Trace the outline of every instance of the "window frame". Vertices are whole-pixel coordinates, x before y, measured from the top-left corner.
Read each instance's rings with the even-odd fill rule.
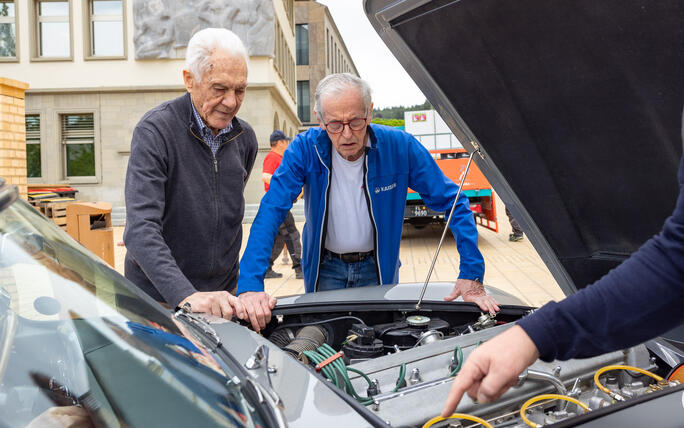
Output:
[[[44,134],[45,125],[43,112],[39,110],[26,110],[24,116],[38,116],[40,125],[39,130],[39,136],[38,143],[40,146],[40,159],[41,165],[40,170],[41,174],[40,177],[27,177],[27,183],[32,184],[36,183],[39,184],[45,182],[46,174],[47,151],[46,148]],[[26,144],[28,144],[28,138],[26,138]],[[28,159],[27,161],[27,171],[28,169]],[[26,124],[26,118],[25,121]]]
[[[96,109],[88,108],[82,109],[70,109],[58,110],[54,112],[54,118],[56,125],[58,138],[57,143],[59,148],[60,164],[60,169],[59,174],[61,179],[69,184],[99,184],[101,172],[101,150],[99,118],[99,113]],[[69,115],[78,115],[81,114],[93,114],[93,139],[94,161],[94,176],[67,176],[67,155],[66,148],[68,144],[64,142],[62,124],[62,117]]]
[[[92,25],[92,5],[94,0],[82,0],[83,4],[82,10],[83,14],[82,23],[83,21],[83,53],[84,61],[115,60],[126,60],[128,56],[127,29],[127,0],[121,0],[122,4],[122,12],[121,16],[123,44],[123,55],[119,56],[100,56],[94,55],[94,33]]]
[[[30,62],[48,62],[73,61],[74,57],[74,41],[73,18],[73,0],[28,0],[29,13],[29,24],[31,28],[30,35],[31,57]],[[40,45],[41,41],[40,24],[42,21],[39,15],[39,2],[67,2],[69,13],[68,21],[69,27],[69,56],[61,57],[49,57],[40,55]],[[54,21],[58,23],[63,21]]]
[[[296,24],[295,29],[295,65],[310,66],[310,47],[309,32],[308,23],[304,23],[302,24]],[[306,37],[300,37],[300,33],[304,27],[306,32]],[[300,53],[301,51],[301,56],[304,62],[300,62]],[[306,49],[304,49],[303,45],[305,42]],[[300,45],[300,39],[302,43]],[[306,53],[304,56],[304,50]]]
[[[310,123],[313,121],[312,118],[313,116],[311,112],[311,84],[310,80],[297,80],[297,116],[299,120],[303,123]],[[305,108],[304,102],[300,104],[299,100],[306,101],[306,112],[309,118],[305,121],[300,114],[300,110],[303,114],[304,106]],[[308,93],[306,99],[302,95],[300,86],[304,86],[303,83],[306,82],[307,86],[307,91]]]
[[[14,19],[15,43],[15,56],[11,57],[0,57],[0,63],[12,63],[20,61],[20,54],[19,31],[20,21],[19,17],[19,13],[18,0],[7,0],[7,2],[11,1],[14,5]],[[9,17],[2,17],[7,18],[5,23],[11,23]]]

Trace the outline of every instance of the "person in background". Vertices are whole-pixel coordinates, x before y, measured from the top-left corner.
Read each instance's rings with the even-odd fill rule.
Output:
[[[284,276],[280,273],[273,271],[272,267],[274,262],[283,249],[283,245],[286,246],[292,260],[292,267],[295,272],[296,279],[303,279],[301,264],[301,252],[300,235],[295,223],[292,213],[288,211],[283,222],[279,226],[271,254],[269,267],[265,274],[265,278],[279,278]],[[263,162],[262,175],[265,191],[268,192],[272,176],[275,172],[282,161],[284,153],[291,139],[286,136],[281,130],[275,130],[270,137],[271,150],[266,156]]]
[[[509,220],[512,230],[512,232],[509,236],[509,241],[513,242],[517,242],[523,240],[523,231],[516,219],[512,215],[506,206],[505,212]]]

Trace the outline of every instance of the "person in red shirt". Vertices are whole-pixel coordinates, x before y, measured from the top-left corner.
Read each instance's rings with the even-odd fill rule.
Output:
[[[302,249],[300,241],[300,234],[295,224],[294,218],[291,212],[288,212],[283,222],[279,227],[271,254],[269,268],[265,274],[265,278],[279,278],[283,275],[272,270],[273,263],[280,253],[284,245],[287,246],[288,251],[292,260],[292,266],[295,271],[296,279],[302,279],[301,257]],[[283,154],[288,145],[291,138],[288,138],[281,130],[275,130],[270,137],[271,150],[266,156],[263,163],[262,171],[262,180],[264,183],[265,192],[269,190],[271,178],[280,164],[283,158]]]

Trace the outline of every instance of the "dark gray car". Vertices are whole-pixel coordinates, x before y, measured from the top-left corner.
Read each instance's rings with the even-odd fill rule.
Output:
[[[482,314],[474,304],[441,300],[451,291],[452,283],[430,283],[420,311],[415,308],[422,283],[334,291],[280,298],[271,321],[260,335],[240,323],[184,311],[171,312],[145,295],[17,197],[17,188],[0,183],[0,426],[43,426],[65,416],[91,426],[122,427],[185,426],[308,427],[423,426],[441,411],[452,380],[471,351],[533,310],[514,297],[487,287],[502,306],[499,315]],[[480,149],[475,161],[513,212],[567,295],[594,280],[628,256],[659,227],[672,209],[677,190],[674,178],[682,144],[678,141],[684,69],[684,5],[679,1],[419,0],[368,0],[363,4],[372,24],[469,151]],[[684,359],[684,340],[676,331],[642,345],[588,359],[535,363],[499,401],[484,405],[464,398],[457,411],[496,427],[526,427],[530,423],[563,426],[681,426],[684,419],[684,386],[670,380]],[[539,395],[553,392],[582,401],[591,411]],[[617,365],[630,365],[650,374],[601,370]],[[628,399],[617,404],[604,389]],[[651,374],[665,379],[656,383]]]

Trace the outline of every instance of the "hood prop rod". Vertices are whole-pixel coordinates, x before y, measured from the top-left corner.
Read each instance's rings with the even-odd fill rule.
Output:
[[[419,298],[415,308],[416,310],[420,310],[422,301],[424,297],[430,278],[440,251],[452,217],[454,212],[466,178],[468,174],[473,157],[476,153],[480,154],[480,149],[476,148],[470,155],[455,198],[447,220],[438,246],[433,257],[431,265],[428,272]]]

